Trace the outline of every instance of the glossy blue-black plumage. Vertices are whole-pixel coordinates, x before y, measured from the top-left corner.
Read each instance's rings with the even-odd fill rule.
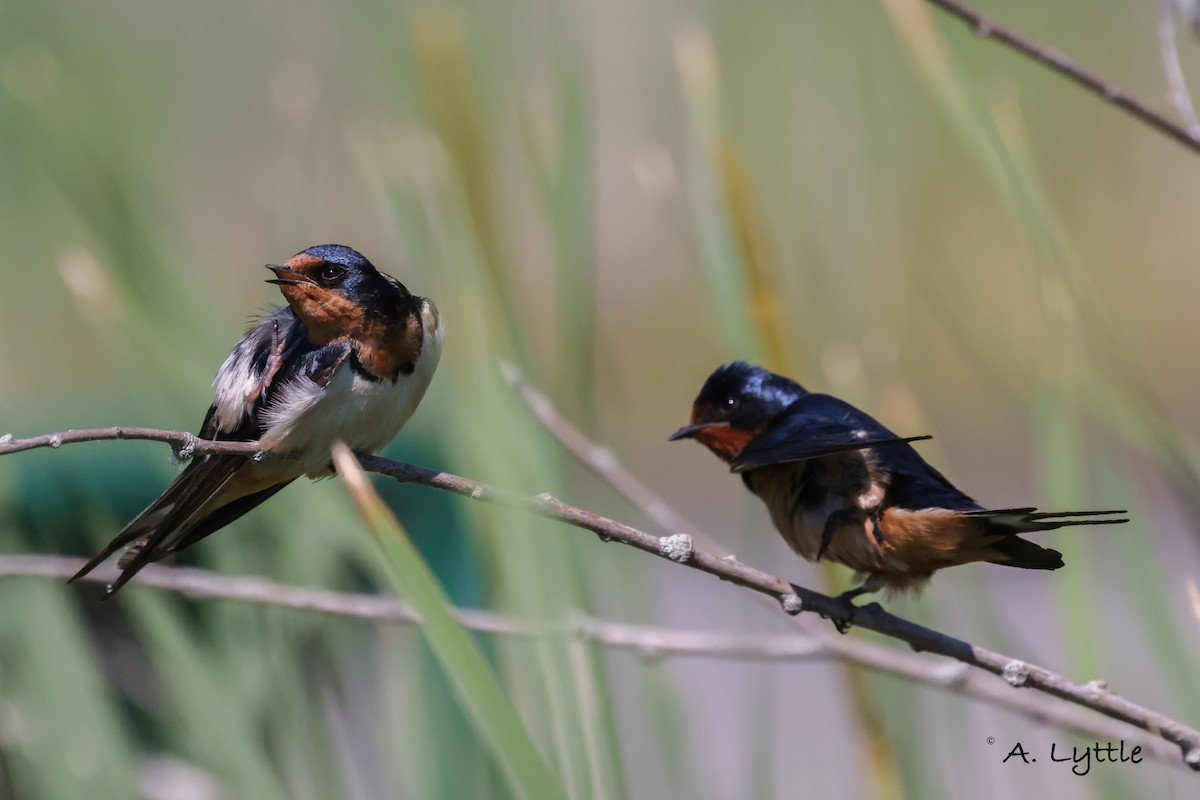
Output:
[[[342,266],[352,269],[370,268],[374,272],[374,267],[368,259],[356,250],[350,247],[338,244],[322,244],[306,248],[302,253],[320,258],[328,263]]]
[[[1050,570],[1064,566],[1059,552],[1020,538],[1020,534],[1052,530],[1059,527],[1121,523],[1123,511],[1038,512],[1033,508],[984,509],[920,456],[908,442],[929,437],[900,437],[866,413],[835,397],[807,392],[795,382],[743,361],[718,368],[708,379],[694,403],[691,421],[670,438],[696,438],[740,475],[748,489],[764,501],[784,538],[803,557],[818,561],[825,555],[871,577],[847,597],[884,586],[899,590],[920,588],[937,569],[975,561],[988,561],[1010,567]]]
[[[875,461],[895,477],[889,503],[904,508],[925,508],[933,506],[958,510],[976,510],[980,507],[930,465],[906,442],[930,437],[900,437],[866,413],[831,395],[809,393],[797,382],[742,360],[718,368],[709,376],[696,399],[696,407],[711,409],[710,416],[726,418],[733,427],[758,431],[748,445],[729,462],[735,471],[793,462],[849,451],[875,448]]]
[[[261,441],[282,413],[302,419],[313,408],[344,363],[368,383],[381,383],[390,376],[369,370],[359,357],[359,345],[414,353],[413,360],[400,363],[390,383],[412,373],[424,339],[421,317],[424,300],[413,296],[399,280],[377,270],[360,252],[342,245],[326,244],[307,248],[282,266],[267,265],[277,277],[268,281],[281,287],[290,305],[268,312],[242,337],[218,373],[216,396],[200,430],[200,438],[227,441]],[[188,547],[252,509],[295,479],[287,470],[272,472],[270,463],[260,470],[257,462],[232,454],[203,454],[193,459],[174,482],[71,579],[82,577],[122,546],[132,545],[117,564],[124,571],[108,590],[109,597],[147,564]],[[326,327],[318,340],[297,311],[305,301],[324,309],[323,300],[337,300],[325,317],[316,320]],[[288,291],[301,286],[323,291],[316,296],[289,297]],[[346,400],[346,418],[363,412],[358,399]],[[354,390],[358,398],[371,392],[360,388]],[[322,425],[334,417],[326,413]]]
[[[968,511],[982,509],[971,498],[956,488],[935,468],[926,462],[908,441],[930,437],[900,437],[869,415],[848,403],[830,395],[805,393],[778,413],[730,464],[735,471],[804,460],[846,451],[872,449],[872,457],[880,469],[890,475],[891,481],[885,501],[886,505],[909,509],[936,507]]]
[[[695,401],[696,406],[708,406],[720,409],[721,402],[729,398],[737,398],[738,406],[730,416],[731,421],[772,418],[808,392],[795,381],[743,361],[737,361],[716,369],[706,381]]]
[[[370,310],[372,314],[385,320],[394,321],[406,318],[414,301],[412,295],[402,283],[389,275],[382,273],[364,256],[352,248],[337,244],[323,244],[304,249],[299,255],[308,255],[320,259],[328,264],[343,267],[347,270],[334,283],[326,284],[327,288],[336,288],[339,293]]]

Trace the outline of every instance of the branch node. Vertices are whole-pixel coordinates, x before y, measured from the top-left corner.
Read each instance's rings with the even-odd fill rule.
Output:
[[[372,470],[408,482],[519,508],[591,532],[605,541],[615,538],[628,545],[660,555],[776,599],[789,614],[805,610],[806,598],[818,604],[837,603],[836,599],[796,586],[788,593],[788,584],[782,579],[740,563],[731,555],[722,558],[694,547],[690,536],[681,533],[661,539],[560,501],[548,493],[532,497],[450,474],[374,457],[368,461]],[[864,627],[909,643],[917,651],[935,652],[998,674],[1013,687],[1027,686],[1131,724],[1179,747],[1187,766],[1200,772],[1200,731],[1110,693],[1102,680],[1080,685],[1054,673],[887,614],[875,602],[855,609]],[[27,449],[109,439],[132,438],[193,446],[202,453],[225,453],[246,459],[259,442],[225,442],[196,439],[186,432],[111,427],[58,433],[17,440],[12,434],[0,434],[0,454]],[[688,636],[677,646],[669,634],[651,632],[647,650],[661,649],[664,654],[714,652],[724,656],[752,651],[746,644],[705,643]],[[831,640],[796,650],[765,647],[764,658],[811,657],[827,654],[858,660],[849,648],[832,646]],[[479,629],[500,633],[510,630],[519,635],[542,635],[542,628],[500,620],[480,613]],[[966,668],[944,669],[939,670],[947,684],[961,686],[969,694],[976,684],[966,679]],[[411,611],[382,610],[373,599],[365,605],[379,618],[413,620]],[[1025,712],[1045,718],[1053,718],[1033,699],[1026,701],[1015,698],[998,702],[1024,706]],[[634,636],[623,627],[611,640],[616,646],[631,647],[648,635]],[[181,581],[178,589],[195,596],[227,596]],[[258,589],[249,593],[239,591],[235,598],[267,603]],[[335,610],[330,613],[363,614],[364,603],[356,599],[350,612]],[[935,683],[931,667],[920,671],[922,681]],[[296,606],[326,611],[329,606],[323,602]],[[872,656],[859,662],[877,667],[879,659]],[[0,577],[25,573],[6,570],[0,564]],[[71,563],[62,575],[74,574],[79,564]],[[270,456],[261,450],[252,457],[258,462]],[[1067,725],[1086,731],[1087,727],[1068,720]],[[564,629],[554,626],[545,633],[559,633]],[[280,458],[295,457],[289,453],[279,453]],[[1119,738],[1106,732],[1102,738]]]
[[[1184,735],[1184,729],[1178,722],[1171,722],[1158,726],[1161,734],[1170,740],[1175,739],[1181,739]]]
[[[176,459],[180,461],[186,461],[192,458],[195,452],[196,444],[196,438],[191,434],[187,432],[185,441],[182,445],[173,448],[173,453]]]
[[[803,600],[797,593],[781,594],[778,599],[783,610],[790,615],[796,616],[805,610]]]
[[[694,550],[693,539],[687,534],[677,534],[659,539],[659,554],[678,563],[687,563],[692,557]]]
[[[1012,660],[1004,666],[1001,677],[1008,683],[1015,687],[1021,687],[1025,684],[1030,674],[1030,669],[1027,664],[1019,660]]]
[[[993,33],[993,27],[989,21],[980,19],[973,27],[973,32],[977,37],[986,39],[991,37]]]

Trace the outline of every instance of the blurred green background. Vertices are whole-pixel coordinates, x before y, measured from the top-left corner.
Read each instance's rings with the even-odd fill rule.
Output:
[[[853,401],[904,434],[934,433],[922,451],[985,505],[1131,508],[1132,525],[1048,534],[1069,565],[1053,575],[974,565],[939,575],[923,600],[890,602],[891,610],[1083,680],[1104,677],[1117,692],[1195,725],[1200,722],[1200,627],[1185,593],[1200,564],[1195,335],[1200,159],[1068,84],[908,0],[845,2],[182,3],[3,0],[0,20],[0,431],[22,435],[119,423],[195,431],[210,400],[209,380],[250,317],[279,298],[261,266],[319,242],[348,243],[439,305],[449,333],[441,368],[420,411],[385,454],[533,493],[542,491],[636,525],[651,523],[569,459],[501,381],[497,361],[515,360],[563,412],[744,561],[817,588],[830,577],[788,553],[758,502],[696,444],[666,444],[707,374],[720,362],[747,357]],[[221,601],[195,602],[134,584],[101,606],[98,586],[14,577],[0,582],[0,798],[501,798],[511,791],[415,630]],[[1015,741],[1043,754],[1084,740],[995,707],[835,663],[649,659],[568,638],[537,641],[479,637],[525,722],[571,797],[1194,797],[1196,777],[1163,762],[1099,766],[1076,778],[1065,764],[1000,762]],[[551,621],[583,610],[611,620],[695,629],[800,634],[828,623],[788,620],[737,588],[553,524],[423,489],[375,481],[457,603]],[[166,485],[174,469],[162,444],[109,441],[0,459],[0,548],[6,553],[92,553]],[[388,592],[380,559],[338,480],[295,486],[187,554],[180,562],[315,587]],[[1151,4],[1021,0],[982,8],[1069,53],[1158,106],[1165,95]],[[1195,41],[1182,41],[1185,71],[1200,77]]]

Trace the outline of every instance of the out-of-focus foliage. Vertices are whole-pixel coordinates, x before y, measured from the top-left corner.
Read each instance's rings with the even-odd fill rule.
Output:
[[[1185,586],[1199,571],[1193,299],[1200,295],[1197,159],[1059,79],[931,15],[917,0],[845,3],[194,4],[9,0],[0,9],[0,434],[119,424],[196,429],[209,399],[208,382],[251,314],[280,299],[260,266],[322,241],[346,242],[438,304],[449,331],[443,363],[424,405],[386,454],[534,493],[545,491],[640,525],[643,517],[570,463],[503,384],[496,363],[511,359],[569,415],[744,560],[816,586],[829,577],[786,552],[758,503],[696,444],[666,444],[708,371],[730,358],[752,358],[854,402],[905,434],[934,433],[929,457],[983,504],[1132,508],[1133,525],[1050,534],[1069,566],[1051,575],[973,565],[938,576],[924,600],[897,602],[894,610],[1084,679],[1103,677],[1127,696],[1196,724],[1199,633]],[[0,797],[506,798],[509,786],[417,631],[223,602],[195,602],[133,585],[104,605],[96,591],[30,578],[0,582]],[[1097,765],[1082,779],[1048,754],[1079,743],[1065,733],[947,694],[874,675],[850,680],[839,664],[645,660],[559,637],[543,641],[479,638],[538,748],[573,798],[843,797],[1186,796],[1195,778],[1156,763]],[[581,608],[620,621],[771,633],[795,628],[734,588],[540,520],[381,480],[377,485],[456,603],[556,621]],[[89,554],[166,485],[173,467],[161,445],[111,441],[0,459],[0,550]],[[297,485],[188,553],[181,562],[327,588],[389,591],[380,558],[337,481]],[[1150,99],[1163,97],[1152,8],[1143,3],[1022,2],[989,10]],[[1017,740],[1040,757],[1036,764],[1000,763]],[[1194,43],[1183,42],[1184,69],[1200,76]]]

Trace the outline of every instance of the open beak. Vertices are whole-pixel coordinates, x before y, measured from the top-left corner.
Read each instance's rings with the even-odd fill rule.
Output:
[[[687,438],[693,438],[701,431],[721,423],[711,421],[692,424],[682,427],[675,432],[669,437],[668,441],[675,441]]]
[[[266,267],[276,274],[276,278],[267,280],[268,283],[279,285],[297,285],[314,283],[311,279],[284,266],[274,265],[267,264]]]

